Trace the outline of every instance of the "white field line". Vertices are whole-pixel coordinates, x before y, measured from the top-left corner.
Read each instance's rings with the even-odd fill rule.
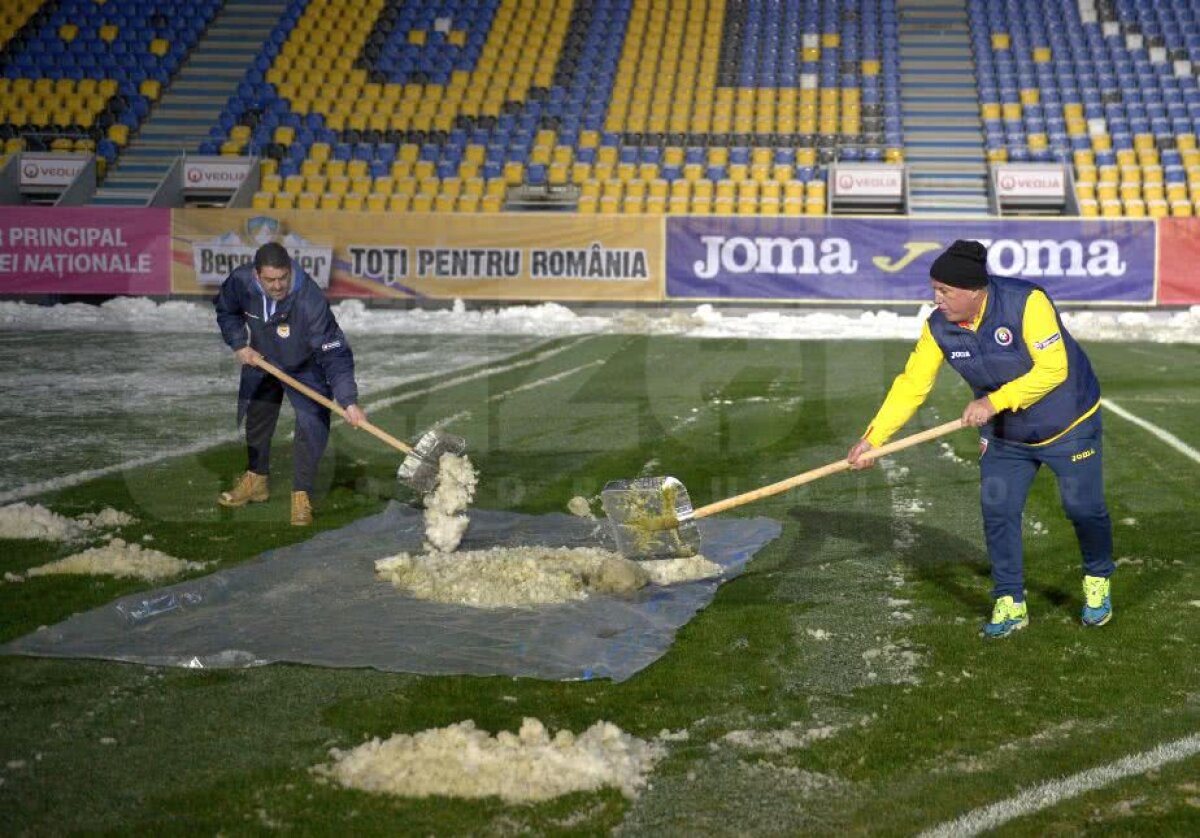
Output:
[[[601,359],[577,366],[557,373],[540,378],[492,395],[487,398],[487,403],[498,402],[515,394],[531,390],[555,383],[590,368],[604,365],[606,361]],[[435,422],[434,427],[441,429],[472,415],[472,409],[465,409]]]
[[[1157,438],[1196,462],[1200,464],[1200,452],[1169,432],[1131,413],[1110,400],[1102,397],[1101,404],[1107,410],[1147,431]]]
[[[533,365],[577,346],[584,341],[589,340],[593,336],[586,336],[579,339],[523,360],[500,366],[490,366],[472,373],[445,380],[421,389],[410,391],[368,403],[367,407],[373,409],[381,409],[455,386],[489,376]]]
[[[967,838],[998,827],[1008,821],[1052,807],[1060,802],[1103,787],[1130,776],[1141,775],[1170,763],[1181,761],[1200,753],[1200,732],[1159,746],[1149,751],[1123,758],[1112,764],[1091,769],[1061,779],[1048,782],[1027,790],[1007,800],[974,810],[956,819],[921,833],[920,838]]]
[[[238,440],[242,435],[240,431],[231,431],[226,433],[205,437],[199,441],[185,446],[173,448],[169,451],[148,455],[108,466],[85,470],[46,480],[26,484],[0,493],[0,504],[5,504],[60,489],[78,485],[91,480],[127,470],[143,467],[176,457],[197,454],[214,447]]]
[[[197,454],[217,446],[242,439],[242,432],[238,430],[206,437],[192,444],[114,464],[26,484],[0,493],[0,504],[6,504],[60,489],[75,486],[91,480],[128,470],[139,468],[177,457]],[[508,371],[537,363],[576,346],[591,336],[587,336],[523,360],[497,366],[492,366],[467,374],[446,379],[434,385],[369,403],[365,407],[372,409],[380,408],[464,383],[489,375]]]

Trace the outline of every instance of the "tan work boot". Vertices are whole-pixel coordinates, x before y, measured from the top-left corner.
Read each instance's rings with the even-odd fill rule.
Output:
[[[294,526],[308,526],[312,524],[313,520],[313,512],[308,493],[304,491],[294,491],[292,494],[291,509],[291,524]]]
[[[221,493],[217,501],[221,506],[237,508],[253,502],[263,502],[269,500],[268,481],[267,476],[258,474],[247,470],[239,479],[232,490]]]

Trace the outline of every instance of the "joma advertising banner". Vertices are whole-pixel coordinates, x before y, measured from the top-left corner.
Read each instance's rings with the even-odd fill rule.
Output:
[[[63,208],[16,206],[0,208],[0,294],[40,294],[44,293],[89,294],[164,295],[170,292],[170,210],[125,208]]]
[[[576,300],[659,301],[663,296],[661,220],[616,216],[583,216],[560,214],[460,215],[443,214],[381,214],[345,212],[184,209],[173,211],[173,291],[180,294],[212,293],[236,266],[251,262],[256,248],[267,241],[280,241],[331,296],[423,297],[510,300]]]
[[[1058,301],[1152,304],[1154,300],[1155,224],[1148,220],[1000,220],[990,221],[895,218],[797,218],[677,217],[667,219],[667,296],[673,299],[887,303],[927,301],[930,297],[929,270],[934,259],[956,239],[976,239],[988,246],[988,270],[993,274],[1023,277],[1042,286]]]

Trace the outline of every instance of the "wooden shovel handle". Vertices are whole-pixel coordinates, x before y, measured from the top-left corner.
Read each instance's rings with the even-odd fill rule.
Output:
[[[691,518],[698,519],[763,498],[775,495],[815,480],[850,469],[850,464],[844,459],[837,461],[761,488],[704,506],[694,511]],[[909,436],[863,453],[859,460],[872,460],[945,435],[965,426],[960,418]]]
[[[286,384],[314,401],[326,407],[340,416],[346,419],[346,411],[337,403],[302,383],[273,365],[261,357],[255,364]],[[389,445],[407,454],[412,453],[412,447],[367,421],[359,422],[358,427],[370,433]]]

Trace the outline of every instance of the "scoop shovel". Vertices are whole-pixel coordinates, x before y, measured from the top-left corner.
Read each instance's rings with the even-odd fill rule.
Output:
[[[416,446],[411,446],[365,420],[357,426],[407,455],[397,471],[397,478],[423,495],[436,488],[440,457],[446,453],[460,455],[466,451],[467,444],[464,438],[437,430],[426,431],[417,441]],[[290,376],[261,357],[256,365],[296,390],[346,419],[346,412],[340,405]]]
[[[850,468],[846,459],[840,460],[749,492],[694,509],[685,485],[675,477],[651,477],[612,481],[606,485],[601,494],[602,505],[610,522],[618,548],[626,557],[634,559],[670,558],[696,555],[700,551],[701,539],[696,520],[782,492]],[[945,435],[965,426],[960,418],[865,452],[859,460],[871,460]]]

